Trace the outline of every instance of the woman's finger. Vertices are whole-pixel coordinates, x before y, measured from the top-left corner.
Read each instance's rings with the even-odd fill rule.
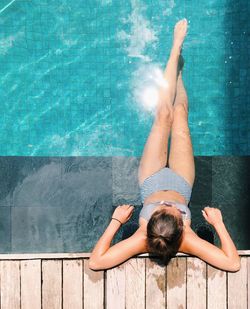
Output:
[[[205,218],[207,218],[207,214],[206,213],[203,209],[202,212],[202,213]]]
[[[207,213],[208,210],[206,206],[204,209],[205,214],[206,213]]]

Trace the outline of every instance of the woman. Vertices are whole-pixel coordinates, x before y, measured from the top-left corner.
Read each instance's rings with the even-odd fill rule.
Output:
[[[117,265],[137,254],[149,252],[155,253],[167,261],[179,251],[196,256],[217,268],[229,271],[238,271],[240,267],[240,259],[235,246],[225,226],[219,208],[205,207],[202,213],[207,222],[213,225],[221,241],[221,249],[198,236],[191,228],[191,214],[188,206],[195,177],[195,170],[193,152],[188,123],[188,101],[186,92],[183,84],[181,68],[177,70],[182,58],[180,57],[182,45],[187,32],[187,19],[182,19],[175,26],[173,38],[173,43],[170,55],[164,74],[167,86],[161,88],[154,122],[141,159],[138,175],[143,207],[140,213],[139,227],[133,235],[110,247],[111,241],[121,225],[128,221],[132,215],[135,206],[129,205],[118,206],[115,210],[110,223],[92,251],[89,262],[89,267],[94,270],[103,270]],[[171,131],[171,145],[168,157],[168,140]],[[166,167],[168,161],[169,167]]]

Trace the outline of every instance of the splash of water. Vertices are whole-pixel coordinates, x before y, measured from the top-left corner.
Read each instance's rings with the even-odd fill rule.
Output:
[[[137,0],[131,0],[132,11],[130,15],[126,18],[121,18],[122,24],[131,24],[131,29],[127,32],[123,29],[117,33],[117,37],[118,41],[124,42],[124,48],[130,58],[139,58],[146,62],[150,62],[151,60],[150,56],[145,54],[147,46],[150,44],[158,42],[157,34],[152,27],[150,20],[146,17],[144,13],[147,7],[141,1]]]
[[[137,71],[134,76],[133,82],[134,84],[134,93],[135,99],[146,111],[154,112],[158,102],[159,98],[159,89],[166,88],[167,90],[168,84],[167,80],[164,77],[162,69],[156,64],[141,66]]]

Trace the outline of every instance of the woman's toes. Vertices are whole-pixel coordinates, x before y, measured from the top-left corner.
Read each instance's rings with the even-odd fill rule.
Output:
[[[175,27],[177,28],[185,26],[187,23],[187,19],[185,18],[181,20],[176,23]]]

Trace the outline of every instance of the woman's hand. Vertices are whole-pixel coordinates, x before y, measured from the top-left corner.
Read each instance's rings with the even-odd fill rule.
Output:
[[[209,207],[205,207],[202,211],[203,216],[207,222],[214,226],[214,225],[223,221],[221,211],[217,208]]]
[[[122,222],[122,224],[126,223],[131,217],[133,213],[134,207],[134,206],[127,204],[123,205],[121,205],[117,206],[112,216],[113,217],[117,219]]]

